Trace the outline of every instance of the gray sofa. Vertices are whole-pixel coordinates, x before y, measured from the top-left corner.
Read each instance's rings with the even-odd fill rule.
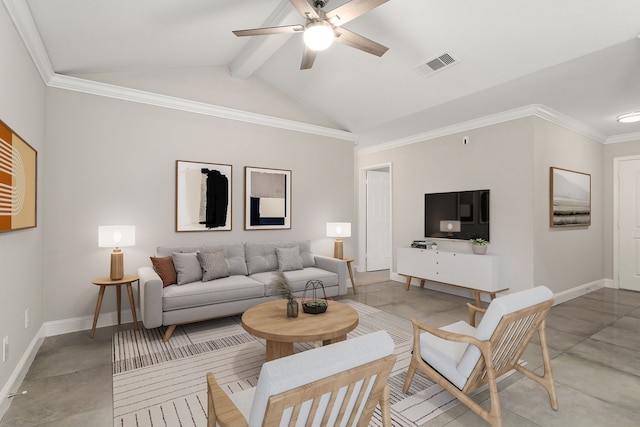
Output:
[[[272,293],[270,284],[275,270],[282,269],[289,281],[296,296],[302,297],[306,283],[310,280],[322,280],[327,298],[347,294],[347,266],[344,260],[311,254],[309,241],[290,242],[246,243],[231,243],[186,247],[157,247],[156,257],[172,257],[177,273],[178,284],[163,285],[163,279],[151,265],[138,268],[140,315],[145,328],[167,327],[163,340],[168,341],[177,325],[238,314],[259,303],[280,298]],[[198,280],[196,270],[201,265],[193,261],[194,256],[201,257],[205,254],[215,254],[224,259],[229,276],[206,280],[207,271],[203,282],[202,269]]]

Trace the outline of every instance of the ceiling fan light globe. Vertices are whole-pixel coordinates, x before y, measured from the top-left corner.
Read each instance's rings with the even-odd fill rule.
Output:
[[[329,24],[324,22],[311,22],[306,27],[303,36],[305,45],[315,51],[319,51],[327,49],[333,42],[334,38],[334,34],[333,30]]]

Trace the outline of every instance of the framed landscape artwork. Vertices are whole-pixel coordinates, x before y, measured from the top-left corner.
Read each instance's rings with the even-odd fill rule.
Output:
[[[270,229],[291,229],[291,170],[284,170],[249,167],[245,167],[245,230]]]
[[[584,173],[554,167],[550,167],[550,227],[581,227],[590,226],[591,222],[591,175]]]
[[[16,134],[4,123],[0,120],[0,232],[7,232],[16,230],[36,227],[37,159],[37,151]]]
[[[176,165],[176,231],[180,232],[187,231],[228,231],[232,229],[232,206],[231,202],[232,176],[232,165],[185,161],[177,160]]]

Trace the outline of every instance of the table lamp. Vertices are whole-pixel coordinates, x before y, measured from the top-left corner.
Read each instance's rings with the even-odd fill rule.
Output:
[[[334,245],[334,258],[343,259],[343,244],[342,237],[351,237],[351,223],[347,222],[331,222],[326,224],[326,233],[327,237],[335,237],[336,239]]]
[[[120,248],[122,247],[133,246],[135,243],[135,226],[99,226],[98,233],[98,243],[99,247],[109,247],[114,249],[111,255],[111,259],[110,276],[111,280],[120,280],[124,278],[123,258],[123,254]]]

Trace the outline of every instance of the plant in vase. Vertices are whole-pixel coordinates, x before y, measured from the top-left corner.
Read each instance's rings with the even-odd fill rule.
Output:
[[[327,310],[328,306],[326,295],[322,281],[318,280],[311,280],[307,282],[303,295],[302,302],[303,312],[311,314],[318,314],[323,313]],[[311,298],[307,299],[307,292],[310,292]],[[321,289],[323,297],[321,298],[318,294]]]
[[[482,238],[474,238],[469,240],[472,246],[472,249],[473,253],[478,254],[485,254],[488,246],[490,242]]]
[[[288,280],[281,269],[274,272],[274,277],[271,282],[271,286],[274,294],[279,295],[284,298],[288,300],[287,307],[287,317],[291,317],[293,318],[298,317],[298,303],[295,299],[291,286]]]

